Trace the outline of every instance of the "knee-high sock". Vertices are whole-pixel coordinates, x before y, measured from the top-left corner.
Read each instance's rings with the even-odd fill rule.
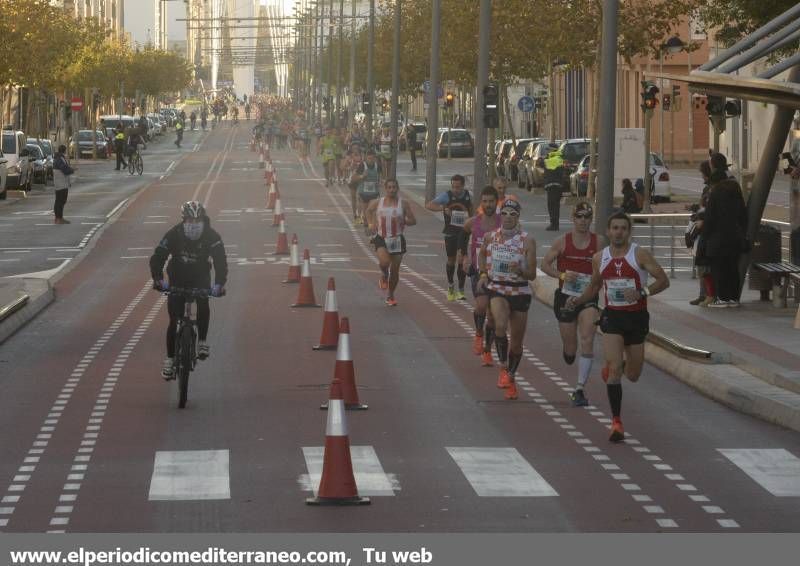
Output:
[[[473,311],[473,315],[476,332],[477,336],[484,336],[484,326],[486,318],[486,314],[478,314],[477,311]]]
[[[455,265],[446,264],[446,274],[448,282],[449,285],[452,286],[454,281],[453,277],[454,275],[455,269]]]
[[[459,286],[459,290],[463,291],[465,286],[466,276],[466,272],[462,269],[461,265],[459,265],[457,271],[458,282]]]
[[[491,351],[495,336],[494,333],[494,327],[487,324],[485,328],[484,335],[484,347],[483,351],[486,352],[491,352]]]
[[[518,368],[522,358],[522,353],[517,353],[510,351],[508,355],[509,365],[509,373],[513,381],[517,368]]]
[[[593,355],[581,355],[579,359],[578,372],[578,388],[582,389],[585,385],[587,381],[590,374],[593,362]]]
[[[505,336],[495,336],[495,344],[498,357],[501,365],[505,366],[507,362],[508,356],[508,338]]]
[[[607,384],[607,388],[608,396],[613,417],[619,417],[621,413],[622,389],[621,383],[617,383],[615,384]]]

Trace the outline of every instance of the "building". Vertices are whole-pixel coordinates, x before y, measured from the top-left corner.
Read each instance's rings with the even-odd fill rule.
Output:
[[[115,38],[123,38],[125,33],[124,24],[125,0],[58,0],[53,3],[64,7],[65,11],[73,15],[77,18],[95,18],[112,30]]]

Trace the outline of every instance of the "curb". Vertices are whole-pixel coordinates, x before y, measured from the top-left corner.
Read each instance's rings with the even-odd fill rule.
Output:
[[[54,301],[55,297],[54,289],[48,280],[36,279],[23,279],[23,293],[29,297],[25,306],[17,310],[4,319],[0,323],[0,345],[4,342]]]
[[[707,361],[697,362],[675,353],[662,345],[669,338],[655,332],[649,334],[645,349],[645,360],[656,367],[693,388],[707,397],[742,413],[800,432],[800,395],[762,380],[757,372],[748,371],[750,365],[738,365],[736,356],[723,352],[708,352]],[[554,290],[558,286],[554,279],[539,271],[533,285],[534,294],[539,301],[552,307]]]

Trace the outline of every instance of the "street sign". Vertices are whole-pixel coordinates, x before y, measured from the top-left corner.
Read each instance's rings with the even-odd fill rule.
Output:
[[[534,100],[529,96],[522,96],[519,100],[517,105],[519,109],[523,112],[532,112],[534,109]]]
[[[79,111],[83,110],[83,100],[80,98],[72,98],[71,101],[71,110],[74,111]]]

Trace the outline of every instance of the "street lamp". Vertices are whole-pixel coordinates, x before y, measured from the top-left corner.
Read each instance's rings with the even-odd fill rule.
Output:
[[[660,113],[660,151],[662,160],[664,160],[666,152],[664,146],[664,110],[663,99],[664,95],[663,62],[665,52],[671,55],[677,54],[683,50],[685,45],[681,39],[677,36],[672,36],[664,43],[659,46],[659,71],[661,76],[659,78],[659,86],[662,98],[662,103]]]
[[[558,120],[557,111],[557,95],[555,87],[555,80],[554,73],[566,70],[569,64],[565,59],[559,57],[551,61],[550,86],[550,93],[549,97],[550,105],[550,123],[551,121],[550,133],[551,141],[555,141],[556,135],[556,124]]]

